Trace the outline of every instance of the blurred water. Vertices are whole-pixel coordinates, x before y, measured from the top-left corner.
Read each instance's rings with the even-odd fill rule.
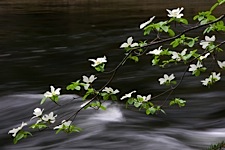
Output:
[[[0,61],[1,65],[0,76],[1,81],[0,116],[1,120],[0,129],[0,149],[7,150],[19,149],[23,150],[70,149],[128,149],[135,150],[140,149],[163,150],[196,150],[205,148],[211,144],[225,140],[224,112],[225,108],[224,79],[211,89],[203,88],[199,82],[200,78],[195,79],[189,73],[180,87],[172,96],[181,97],[188,100],[186,108],[166,108],[167,115],[148,116],[132,108],[126,109],[123,103],[107,103],[108,110],[104,111],[98,111],[92,110],[82,111],[74,123],[84,130],[80,133],[67,135],[65,134],[55,135],[53,131],[35,132],[33,137],[21,141],[17,145],[13,145],[10,135],[7,135],[8,130],[19,125],[23,121],[29,121],[32,116],[33,108],[40,107],[39,103],[43,93],[47,90],[51,84],[63,88],[72,81],[79,79],[81,75],[95,73],[87,59],[107,55],[109,62],[116,62],[107,64],[108,70],[114,68],[124,55],[122,50],[117,48],[127,37],[133,35],[135,40],[143,39],[142,33],[138,28],[139,24],[153,15],[158,14],[156,20],[161,18],[167,12],[162,12],[162,8],[186,6],[185,12],[195,12],[197,8],[201,10],[207,7],[211,1],[202,3],[174,2],[157,1],[159,4],[155,7],[156,1],[148,1],[144,1],[145,7],[141,4],[132,2],[128,5],[112,3],[114,7],[109,9],[108,5],[89,5],[85,7],[72,6],[64,7],[37,7],[28,9],[26,5],[9,5],[2,5],[0,17]],[[182,75],[183,67],[169,68],[162,71],[156,67],[150,67],[148,57],[144,57],[135,68],[133,62],[129,62],[124,65],[111,85],[120,89],[122,93],[134,88],[143,93],[157,93],[163,88],[158,86],[157,78],[165,72],[176,72],[177,77]],[[82,102],[80,98],[73,100],[74,94],[64,90],[60,101],[65,104],[62,108],[47,102],[43,107],[48,111],[53,111],[58,114],[60,119],[65,118],[78,109]],[[108,76],[98,75],[97,88],[106,82]],[[13,10],[6,13],[6,8]],[[78,12],[75,8],[79,8]]]

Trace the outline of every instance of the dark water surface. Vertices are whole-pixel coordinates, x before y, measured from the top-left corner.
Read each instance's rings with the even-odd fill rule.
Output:
[[[137,150],[141,149],[162,150],[197,150],[205,148],[211,144],[225,140],[225,103],[224,99],[225,95],[224,79],[210,89],[201,86],[200,82],[201,78],[196,79],[187,73],[183,83],[173,96],[180,97],[188,100],[185,109],[171,108],[166,109],[167,115],[147,116],[140,112],[130,109],[126,110],[124,104],[112,103],[107,103],[108,107],[107,111],[99,111],[89,110],[82,112],[75,122],[80,127],[84,130],[80,133],[67,135],[63,134],[55,135],[52,131],[38,132],[32,137],[22,141],[18,145],[13,145],[10,135],[7,135],[8,130],[19,125],[23,121],[28,121],[32,117],[33,109],[39,106],[40,99],[43,97],[42,93],[49,89],[49,85],[63,88],[72,81],[76,81],[83,75],[89,75],[96,72],[89,66],[88,58],[94,58],[105,55],[108,57],[108,70],[114,68],[124,55],[123,50],[117,48],[128,37],[133,35],[135,40],[143,39],[142,32],[138,29],[138,25],[153,15],[157,16],[156,20],[161,19],[166,13],[165,8],[185,7],[185,15],[190,19],[195,11],[207,9],[214,1],[166,1],[145,1],[141,2],[133,1],[122,1],[120,4],[112,1],[106,3],[94,1],[87,3],[81,3],[70,5],[46,5],[21,3],[14,5],[8,3],[0,2],[0,62],[1,66],[0,75],[0,89],[1,93],[0,106],[0,149],[9,150],[17,149],[26,150],[44,150],[89,149],[93,150],[106,149],[124,149]],[[177,77],[182,75],[183,67],[162,70],[150,66],[148,57],[144,57],[135,68],[133,62],[126,63],[118,73],[111,86],[118,87],[123,94],[130,89],[137,89],[141,94],[152,93],[158,93],[161,89],[156,80],[166,72],[176,72]],[[64,117],[78,109],[81,103],[80,99],[73,100],[74,94],[64,90],[61,99],[65,105],[59,109],[53,104],[47,102],[44,106],[46,111],[53,111],[58,114],[58,118]],[[97,75],[101,80],[97,82],[96,86],[101,86],[108,80],[107,76]],[[218,15],[222,14],[224,7],[217,11]]]

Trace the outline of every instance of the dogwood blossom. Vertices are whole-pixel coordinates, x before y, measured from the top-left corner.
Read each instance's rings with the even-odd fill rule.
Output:
[[[44,95],[46,98],[50,98],[54,96],[60,95],[60,92],[61,88],[57,88],[55,91],[55,88],[52,86],[50,86],[51,92],[47,91],[48,92],[44,93]]]
[[[37,117],[40,117],[42,114],[44,110],[45,109],[35,108],[33,114],[34,116],[30,119],[33,119]]]
[[[12,134],[13,137],[15,137],[17,133],[21,130],[22,130],[23,127],[27,125],[27,123],[22,122],[21,126],[17,127],[18,128],[14,128],[10,130],[9,130],[8,134]]]
[[[211,72],[213,73],[209,76],[215,81],[219,81],[221,79],[220,74],[221,73],[216,74],[216,72]]]
[[[221,79],[220,74],[221,73],[216,74],[216,72],[212,72],[212,74],[208,77],[210,78],[206,78],[206,79],[201,81],[203,85],[207,86],[214,83],[215,82],[219,81]]]
[[[46,113],[42,118],[42,120],[43,120],[47,122],[54,123],[56,119],[57,115],[55,115],[55,117],[53,112],[51,112],[47,115]]]
[[[174,79],[175,79],[174,73],[173,75],[172,73],[169,77],[167,74],[164,74],[163,78],[159,78],[160,85],[164,84],[173,80]]]
[[[137,95],[137,98],[140,99],[140,98],[143,99],[143,102],[148,102],[151,98],[151,94],[150,94],[146,96]]]
[[[156,55],[160,55],[160,53],[164,50],[160,49],[163,47],[161,45],[159,48],[152,51],[150,51],[147,53],[146,54],[146,55],[151,54]]]
[[[97,79],[98,78],[94,76],[96,75],[92,75],[88,78],[87,76],[81,76],[83,77],[83,81],[87,84],[85,84],[84,89],[87,90],[91,83],[95,82],[93,81]]]
[[[91,66],[95,67],[99,65],[107,62],[106,57],[105,55],[104,57],[102,57],[95,59],[89,59],[87,60],[91,61],[95,63],[91,65]]]
[[[198,69],[202,67],[203,67],[203,66],[199,60],[195,66],[195,64],[191,64],[189,70],[187,71],[194,72]]]
[[[127,40],[127,44],[126,42],[121,45],[120,48],[123,48],[132,47],[130,48],[138,46],[138,43],[132,43],[133,41],[133,37],[129,37]]]
[[[211,53],[207,53],[203,56],[200,56],[199,59],[202,60],[207,58],[210,54]]]
[[[121,97],[121,101],[122,100],[126,98],[130,98],[133,93],[136,93],[136,91],[133,91],[129,93],[124,95],[124,96]]]
[[[166,9],[169,14],[168,13],[168,17],[180,18],[184,15],[180,12],[184,9],[182,6],[181,8],[173,9],[172,11],[168,9]]]
[[[152,17],[147,21],[143,23],[140,25],[140,29],[142,29],[146,26],[152,22],[155,17],[154,15],[153,17]]]
[[[119,93],[119,90],[118,89],[114,90],[110,87],[106,87],[101,91],[111,94],[115,94]]]
[[[222,62],[218,60],[217,62],[219,66],[221,69],[225,68],[225,61]]]
[[[71,125],[72,121],[68,120],[69,121],[63,120],[61,124],[53,128],[55,131],[55,129],[59,129],[63,127],[64,126],[69,127]]]
[[[206,49],[206,48],[210,43],[215,41],[216,39],[214,34],[211,38],[209,36],[205,36],[205,40],[201,40],[200,45],[202,45],[202,48],[205,49]]]
[[[173,51],[172,54],[172,59],[176,60],[177,61],[181,61],[184,55],[186,55],[187,49],[185,49],[180,53],[178,53]]]
[[[211,81],[210,78],[206,78],[206,79],[201,81],[203,85],[207,86]]]

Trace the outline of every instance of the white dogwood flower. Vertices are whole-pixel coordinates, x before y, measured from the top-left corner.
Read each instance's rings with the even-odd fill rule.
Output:
[[[212,72],[212,74],[208,77],[210,78],[206,78],[206,79],[201,81],[203,85],[207,86],[211,84],[220,80],[221,79],[220,74],[221,73],[216,74],[216,72]]]
[[[33,114],[34,116],[30,119],[33,119],[41,116],[44,110],[45,109],[35,108]]]
[[[203,67],[203,66],[199,60],[195,66],[195,64],[191,64],[189,70],[187,71],[194,72],[198,69],[202,67]]]
[[[152,22],[155,17],[156,16],[154,16],[149,19],[149,20],[145,22],[140,25],[140,29],[142,29]]]
[[[207,86],[211,81],[209,78],[205,78],[207,79],[201,81],[203,85]]]
[[[126,98],[130,98],[132,94],[136,92],[137,91],[133,91],[129,93],[124,95],[124,96],[121,97],[121,101],[122,100]]]
[[[139,98],[143,99],[143,102],[148,102],[151,98],[151,94],[150,94],[146,96],[137,95],[138,100]]]
[[[222,62],[218,60],[217,62],[219,66],[221,69],[225,68],[225,61]]]
[[[104,57],[102,57],[95,59],[88,59],[88,60],[93,62],[95,64],[90,65],[94,67],[95,67],[99,65],[107,62],[106,57],[105,55]]]
[[[182,6],[181,8],[173,9],[172,11],[168,9],[166,9],[169,14],[168,13],[168,17],[180,18],[184,15],[180,12],[184,9]]]
[[[47,91],[48,92],[44,93],[44,95],[46,98],[50,98],[57,95],[57,96],[61,94],[60,93],[61,88],[57,88],[55,91],[55,88],[52,86],[50,86],[51,92]]]
[[[157,49],[152,50],[154,51],[148,51],[150,52],[146,53],[146,55],[151,54],[156,55],[160,55],[160,53],[164,50],[160,49],[163,47],[161,46]]]
[[[176,60],[177,61],[181,61],[184,55],[185,57],[187,50],[188,49],[184,49],[181,53],[178,53],[174,51],[172,53],[172,59]]]
[[[202,48],[205,49],[206,49],[206,48],[210,43],[215,41],[216,39],[214,34],[211,38],[209,36],[205,36],[205,40],[201,40],[200,45],[202,45]]]
[[[17,133],[21,130],[22,130],[23,127],[27,125],[27,123],[22,122],[21,126],[17,127],[18,128],[14,128],[10,130],[9,130],[8,134],[12,134],[13,137],[15,137]]]
[[[210,78],[211,78],[215,81],[219,81],[221,79],[220,74],[221,73],[216,74],[216,72],[212,72],[211,76],[210,74]]]
[[[57,115],[55,115],[55,117],[53,112],[51,112],[47,115],[46,113],[42,118],[42,120],[43,120],[47,122],[54,123],[56,119]]]
[[[110,94],[115,94],[119,93],[119,90],[118,89],[114,90],[110,87],[105,87],[102,91],[107,93]]]
[[[160,85],[164,84],[173,80],[174,79],[175,79],[174,73],[173,75],[172,73],[169,77],[167,74],[164,74],[163,78],[159,78]]]
[[[94,76],[96,75],[92,75],[89,77],[85,76],[81,76],[83,77],[83,82],[87,83],[84,85],[84,89],[87,90],[91,83],[95,82],[93,81],[97,79],[98,78]]]
[[[121,48],[132,47],[130,48],[138,46],[138,43],[132,43],[133,41],[133,37],[129,37],[127,40],[127,44],[126,42],[121,45],[120,48]]]
[[[56,130],[54,129],[60,129],[64,126],[69,127],[71,125],[72,121],[68,120],[69,121],[63,120],[60,125],[57,126],[52,129]]]

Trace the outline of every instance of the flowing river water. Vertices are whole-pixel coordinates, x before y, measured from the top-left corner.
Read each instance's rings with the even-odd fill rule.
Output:
[[[225,95],[224,78],[212,88],[203,87],[200,82],[205,77],[194,78],[189,72],[185,77],[180,87],[171,96],[187,99],[186,107],[182,108],[172,107],[166,108],[166,115],[162,114],[147,117],[143,112],[130,108],[126,109],[123,102],[107,102],[107,111],[87,110],[80,113],[74,123],[83,129],[81,133],[67,134],[61,133],[57,135],[52,131],[34,132],[33,136],[14,145],[8,131],[14,127],[19,126],[22,121],[29,122],[35,107],[44,107],[46,112],[54,111],[58,115],[57,119],[65,118],[77,110],[82,102],[81,98],[71,92],[64,90],[66,85],[78,79],[83,75],[88,75],[95,73],[87,59],[106,55],[108,59],[107,70],[113,69],[121,61],[124,56],[123,50],[119,49],[120,44],[132,35],[135,40],[143,39],[142,33],[139,29],[139,24],[156,14],[156,20],[164,19],[166,14],[165,8],[185,7],[184,14],[190,19],[196,12],[209,8],[214,1],[181,1],[173,0],[169,1],[157,0],[139,2],[134,0],[114,1],[105,2],[101,1],[68,1],[64,3],[46,4],[48,2],[30,4],[25,1],[13,3],[17,1],[0,1],[0,60],[1,64],[0,77],[0,120],[0,150],[73,150],[99,150],[104,149],[137,150],[141,149],[162,150],[201,150],[212,144],[225,140],[225,103],[224,99]],[[111,86],[119,88],[121,95],[132,89],[137,89],[140,94],[150,93],[155,94],[165,89],[157,83],[157,78],[167,72],[172,73],[179,77],[184,69],[182,66],[162,70],[150,65],[150,56],[142,58],[138,64],[128,61],[118,72]],[[64,105],[60,108],[52,103],[48,102],[41,106],[39,104],[44,92],[48,90],[50,85],[63,88],[60,100]],[[110,76],[98,74],[97,88],[102,86]],[[217,10],[217,15],[223,14],[224,7]]]

